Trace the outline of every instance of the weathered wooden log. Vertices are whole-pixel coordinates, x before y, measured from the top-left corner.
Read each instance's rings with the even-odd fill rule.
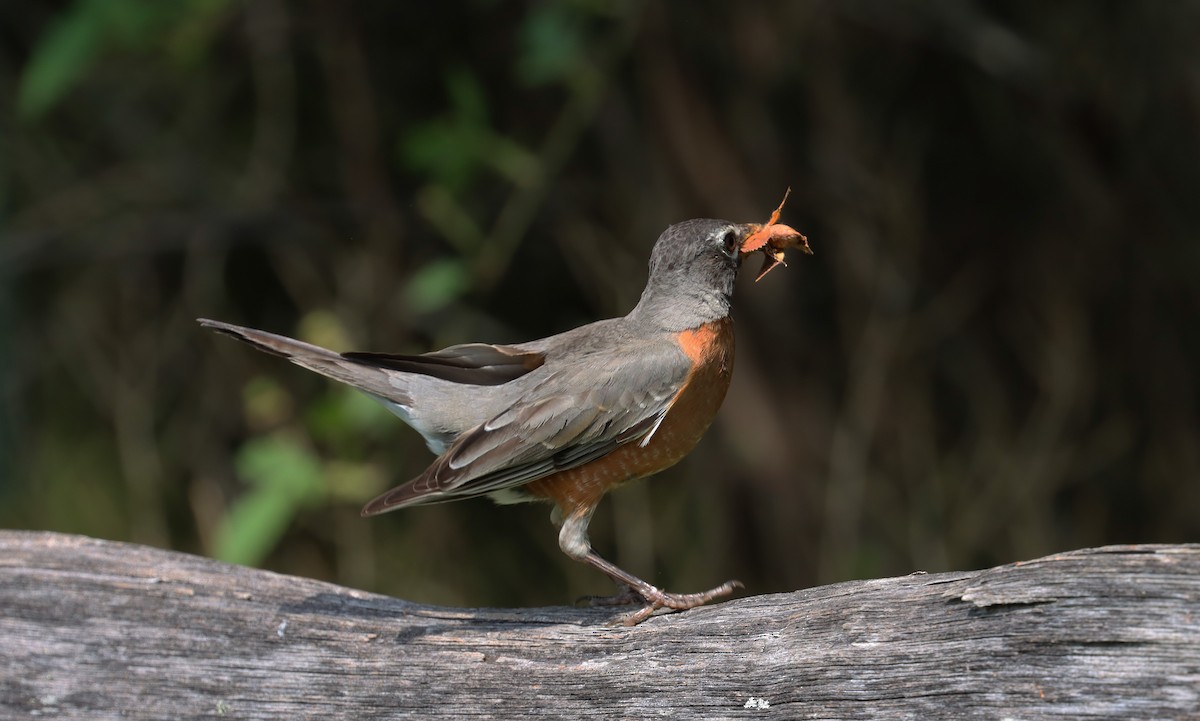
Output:
[[[751,597],[649,620],[634,628],[608,626],[614,612],[596,608],[460,609],[428,607],[323,583],[135,545],[50,533],[0,532],[0,718],[121,719],[669,718],[854,719],[1200,719],[1200,545],[1110,547],[1072,552],[976,572],[932,574],[838,584],[791,593]]]

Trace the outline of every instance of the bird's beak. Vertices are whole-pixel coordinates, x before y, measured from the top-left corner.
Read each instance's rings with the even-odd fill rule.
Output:
[[[805,235],[789,226],[769,221],[767,224],[744,224],[745,236],[739,251],[744,255],[761,250],[765,256],[763,266],[755,277],[756,282],[778,265],[787,265],[784,261],[784,250],[794,247],[809,255],[813,254]]]

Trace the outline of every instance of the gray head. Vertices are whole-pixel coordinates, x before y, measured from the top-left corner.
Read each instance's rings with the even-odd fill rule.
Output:
[[[630,314],[631,319],[653,324],[665,330],[682,331],[728,315],[735,281],[741,261],[741,245],[752,229],[746,225],[712,219],[693,219],[670,226],[661,234],[652,251],[647,284],[638,304]]]

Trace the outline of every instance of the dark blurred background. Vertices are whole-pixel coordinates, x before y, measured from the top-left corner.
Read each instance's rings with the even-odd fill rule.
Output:
[[[596,548],[631,571],[680,592],[738,577],[756,594],[858,577],[979,567],[1103,543],[1200,541],[1200,6],[1196,3],[890,1],[886,2],[421,2],[77,0],[0,6],[0,527],[60,530],[174,548],[429,602],[453,604],[554,604],[610,589],[604,577],[562,556],[546,508],[472,501],[359,519],[362,501],[417,474],[431,459],[417,435],[363,396],[196,326],[197,315],[260,327],[336,348],[415,353],[463,341],[519,342],[627,311],[639,296],[651,243],[668,223],[699,216],[763,222],[791,185],[784,221],[808,233],[815,251],[755,284],[743,276],[737,296],[738,360],[732,389],[717,422],[694,453],[672,470],[610,496],[592,526]]]

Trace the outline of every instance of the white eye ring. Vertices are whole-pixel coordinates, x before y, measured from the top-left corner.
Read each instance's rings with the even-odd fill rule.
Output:
[[[737,252],[740,246],[740,236],[732,229],[728,229],[720,235],[719,241],[725,253],[732,256]]]

